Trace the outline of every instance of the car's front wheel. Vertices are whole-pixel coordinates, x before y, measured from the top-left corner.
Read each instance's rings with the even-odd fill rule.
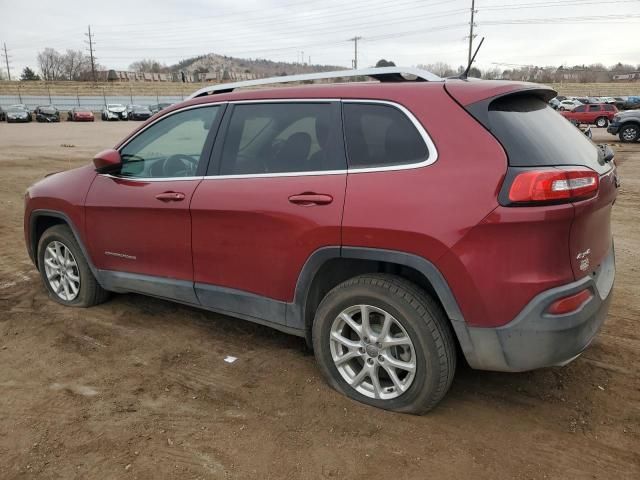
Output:
[[[619,132],[619,137],[622,142],[633,142],[637,141],[640,137],[640,126],[633,124],[627,125],[622,127]]]
[[[441,400],[451,385],[456,365],[456,348],[448,321],[440,306],[424,291],[402,278],[386,274],[370,274],[356,277],[342,283],[329,292],[322,301],[316,313],[312,332],[315,355],[323,373],[332,387],[357,401],[388,410],[417,414],[426,413]]]
[[[600,117],[596,119],[595,124],[597,127],[602,128],[607,127],[608,123],[608,121],[606,117]]]
[[[51,298],[57,302],[67,306],[88,307],[101,303],[108,298],[109,293],[101,287],[94,276],[84,255],[69,227],[65,225],[56,225],[43,232],[38,244],[38,265],[41,277],[48,291]]]

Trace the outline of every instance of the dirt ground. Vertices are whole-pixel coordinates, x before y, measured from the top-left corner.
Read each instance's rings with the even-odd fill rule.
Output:
[[[640,479],[640,221],[640,144],[615,147],[623,185],[613,213],[618,272],[613,303],[607,322],[592,346],[569,366],[519,374],[480,373],[462,365],[447,397],[430,415],[419,417],[390,413],[355,403],[328,388],[300,339],[235,319],[137,295],[118,295],[99,307],[84,310],[65,308],[49,300],[24,247],[22,224],[24,188],[47,173],[87,163],[95,152],[112,145],[135,125],[128,123],[99,123],[0,125],[0,478],[138,478],[143,479],[250,478],[541,479]],[[239,359],[231,364],[222,360],[229,354]]]

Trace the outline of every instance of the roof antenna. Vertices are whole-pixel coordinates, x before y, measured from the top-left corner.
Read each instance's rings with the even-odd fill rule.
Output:
[[[466,80],[470,71],[470,70],[478,52],[480,49],[486,37],[482,37],[481,40],[474,53],[470,60],[468,65],[466,69],[458,78],[461,79]]]

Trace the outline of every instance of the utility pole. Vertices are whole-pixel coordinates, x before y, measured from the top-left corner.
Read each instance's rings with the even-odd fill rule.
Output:
[[[9,56],[7,52],[6,42],[5,44],[4,42],[4,54],[6,65],[7,73],[9,82],[11,79],[10,69],[9,62]]]
[[[475,9],[475,0],[472,0],[471,5],[470,31],[469,35],[468,58],[468,65],[471,61],[472,54],[472,50],[474,35],[474,16],[476,12]]]
[[[93,34],[92,36],[90,25],[88,27],[88,33],[85,34],[88,38],[89,51],[90,55],[91,66],[92,76],[93,82],[96,82],[95,61],[96,60],[94,56],[94,49]]]
[[[357,70],[358,66],[358,40],[362,39],[362,37],[360,36],[355,36],[352,38],[348,40],[353,41],[354,41],[354,53],[353,68]]]

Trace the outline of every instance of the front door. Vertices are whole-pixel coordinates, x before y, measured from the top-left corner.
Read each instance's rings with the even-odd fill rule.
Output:
[[[190,301],[192,299],[175,294],[176,281],[183,281],[187,291],[193,279],[191,252],[191,225],[189,206],[193,193],[202,179],[221,112],[222,106],[205,106],[170,113],[129,140],[120,150],[123,162],[119,171],[110,175],[98,174],[86,198],[86,232],[91,256],[103,279],[109,286],[117,288],[112,282],[125,282],[124,288]],[[137,284],[131,287],[131,279],[137,279]],[[155,284],[162,284],[164,288],[158,289]]]
[[[341,241],[340,229],[346,184],[346,163],[342,142],[339,102],[326,101],[292,102],[281,101],[230,105],[222,125],[209,174],[196,189],[191,205],[195,288],[201,303],[212,308],[283,324],[285,304],[292,301],[298,276],[305,262],[314,251],[327,246],[339,246]]]

